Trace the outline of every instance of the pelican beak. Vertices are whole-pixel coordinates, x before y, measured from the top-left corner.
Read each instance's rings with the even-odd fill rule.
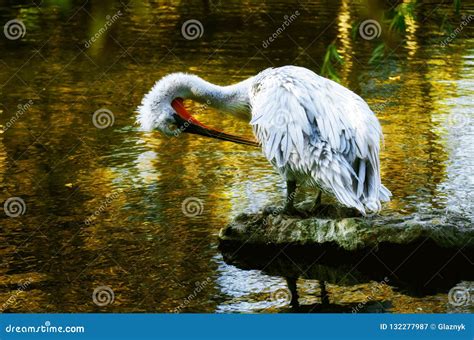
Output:
[[[183,103],[183,99],[177,98],[172,101],[171,105],[176,112],[174,118],[180,130],[187,133],[196,134],[221,140],[228,141],[241,144],[254,146],[258,147],[260,145],[256,141],[233,135],[222,132],[208,127],[203,124],[193,117],[185,108]]]

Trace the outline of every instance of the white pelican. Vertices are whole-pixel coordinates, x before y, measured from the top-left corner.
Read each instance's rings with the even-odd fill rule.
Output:
[[[381,127],[377,118],[363,99],[348,89],[305,68],[294,66],[285,66],[277,68],[269,68],[246,80],[229,86],[214,85],[194,75],[182,73],[169,74],[158,81],[144,98],[138,109],[138,121],[144,130],[157,129],[169,136],[176,135],[177,130],[245,144],[257,144],[247,139],[231,135],[206,127],[190,115],[184,107],[183,100],[190,99],[238,116],[247,118],[266,157],[287,182],[287,197],[285,212],[295,213],[293,203],[297,182],[313,186],[320,190],[315,205],[320,205],[321,191],[331,194],[343,205],[354,208],[366,215],[367,211],[376,212],[381,209],[381,201],[389,201],[391,192],[381,184],[379,154],[379,144],[382,137]]]

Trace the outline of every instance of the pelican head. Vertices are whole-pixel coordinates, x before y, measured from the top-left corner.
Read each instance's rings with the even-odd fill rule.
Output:
[[[180,82],[179,79],[185,75],[181,73],[173,73],[157,81],[150,91],[143,97],[141,104],[138,108],[138,113],[137,121],[143,130],[148,131],[157,130],[168,136],[174,136],[180,127],[175,117],[177,113],[173,107],[172,104],[174,100],[184,95],[178,86]]]
[[[256,142],[245,138],[225,133],[221,131],[210,128],[200,122],[189,113],[184,106],[184,100],[189,99],[209,105],[220,109],[225,108],[222,103],[229,104],[227,97],[232,96],[232,93],[228,94],[223,88],[209,83],[196,76],[183,73],[172,73],[157,81],[151,90],[144,97],[138,109],[138,113],[137,121],[143,130],[148,131],[157,130],[168,136],[178,136],[182,132],[196,134],[217,139],[243,144],[253,145],[258,146]]]

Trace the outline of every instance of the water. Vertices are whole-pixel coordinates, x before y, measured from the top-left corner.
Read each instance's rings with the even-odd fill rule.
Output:
[[[253,211],[283,198],[285,185],[257,149],[186,135],[168,140],[157,134],[142,134],[133,126],[136,106],[155,81],[173,71],[193,72],[215,83],[226,84],[244,79],[267,67],[293,64],[319,71],[327,45],[338,37],[338,49],[346,61],[340,70],[341,82],[363,96],[378,114],[386,138],[381,156],[383,180],[395,196],[383,213],[398,211],[412,213],[448,209],[468,215],[474,210],[472,201],[474,60],[473,28],[468,26],[446,47],[439,47],[446,34],[438,26],[445,15],[456,26],[460,21],[449,5],[425,5],[417,10],[417,19],[408,26],[407,41],[397,42],[388,58],[379,64],[367,64],[376,42],[352,37],[351,23],[367,18],[362,4],[345,1],[287,2],[188,1],[163,3],[131,1],[127,5],[113,1],[90,2],[50,0],[38,6],[31,3],[0,4],[1,24],[15,18],[23,20],[27,34],[19,40],[0,39],[0,123],[5,131],[0,136],[0,201],[19,196],[25,203],[27,212],[16,218],[0,215],[0,248],[2,263],[0,270],[0,301],[6,311],[25,312],[273,312],[286,311],[288,307],[272,297],[272,293],[287,285],[284,278],[225,264],[218,248],[217,231],[242,211]],[[452,312],[446,293],[414,297],[387,285],[378,290],[374,300],[388,302],[388,312]],[[342,307],[365,300],[380,283],[373,282],[356,285],[328,284],[332,304]],[[251,135],[249,125],[208,109],[197,117],[210,125],[240,135]],[[299,279],[300,304],[307,305],[317,303],[318,281]],[[205,32],[199,39],[185,40],[181,34],[181,24],[190,18],[201,21]],[[92,300],[93,290],[106,285],[114,291],[114,303],[101,307]],[[93,125],[93,113],[102,108],[113,114],[114,124],[102,130]],[[190,197],[202,202],[202,211],[195,217],[183,214],[182,202]],[[262,46],[286,18],[299,11],[296,19],[266,48]],[[474,14],[465,4],[462,13]]]

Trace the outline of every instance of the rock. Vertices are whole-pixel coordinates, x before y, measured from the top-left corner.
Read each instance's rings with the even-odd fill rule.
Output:
[[[290,216],[278,213],[267,214],[262,212],[241,214],[219,232],[220,248],[226,262],[243,269],[259,269],[270,275],[323,280],[332,283],[350,285],[374,280],[405,289],[416,295],[422,295],[446,290],[463,280],[474,280],[474,228],[470,219],[455,214],[435,213],[422,215],[418,214],[409,215],[393,214],[389,216],[356,217],[352,211],[331,206],[327,206],[314,217]],[[307,210],[304,203],[299,207],[303,216]]]
[[[282,245],[286,244],[299,245],[320,245],[326,243],[333,243],[347,251],[351,251],[375,247],[382,243],[409,244],[425,238],[430,239],[440,247],[453,248],[474,248],[474,227],[468,218],[452,214],[413,215],[401,215],[362,217],[343,217],[344,212],[348,213],[346,209],[338,209],[328,206],[323,216],[307,217],[291,216],[275,213],[268,215],[262,212],[238,215],[231,223],[220,231],[219,237],[221,241],[228,241],[243,242],[251,244],[265,244]]]

